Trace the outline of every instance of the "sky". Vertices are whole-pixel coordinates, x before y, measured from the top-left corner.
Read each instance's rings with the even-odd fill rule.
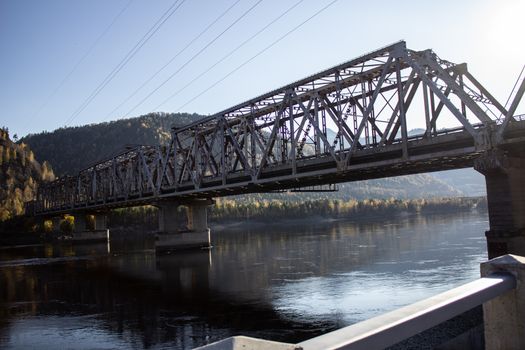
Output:
[[[456,63],[467,62],[470,72],[499,100],[505,102],[525,61],[522,19],[525,9],[525,1],[517,0],[412,1],[288,0],[0,0],[0,126],[8,127],[12,135],[22,136],[63,127],[111,121],[156,111],[212,114],[296,80],[399,40],[406,40],[408,48],[416,50],[433,49],[440,57]]]

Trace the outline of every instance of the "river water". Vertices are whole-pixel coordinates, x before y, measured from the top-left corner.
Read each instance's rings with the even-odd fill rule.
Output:
[[[0,249],[0,349],[188,349],[234,335],[240,334],[288,342],[297,342],[371,317],[441,292],[479,277],[479,264],[486,259],[484,232],[488,227],[487,216],[478,212],[451,215],[407,216],[378,220],[270,224],[212,227],[213,249],[156,256],[151,238],[145,240],[137,233],[116,233],[110,244],[72,245],[68,244],[7,247]]]

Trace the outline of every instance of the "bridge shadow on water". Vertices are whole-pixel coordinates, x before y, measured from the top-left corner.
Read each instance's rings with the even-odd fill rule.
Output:
[[[478,226],[485,225],[483,216],[468,214],[464,216],[406,217],[391,221],[347,222],[324,222],[310,225],[288,224],[259,225],[259,230],[243,226],[217,228],[213,234],[214,248],[210,250],[177,252],[169,255],[155,255],[153,237],[137,232],[115,232],[111,244],[73,245],[69,244],[16,247],[0,250],[0,347],[13,348],[36,344],[40,348],[57,348],[64,344],[74,348],[164,348],[187,349],[232,335],[241,334],[292,342],[299,341],[368,317],[363,311],[366,306],[378,311],[398,306],[417,296],[421,290],[442,289],[455,281],[439,281],[444,272],[461,283],[465,276],[450,273],[467,259],[482,257],[486,253],[472,245],[474,234],[461,237],[456,234],[476,220]],[[406,296],[399,295],[397,301],[386,306],[373,305],[382,301],[375,298],[389,287],[394,294],[399,291],[404,282],[415,286],[416,295]],[[393,286],[380,286],[383,280],[404,279]],[[458,251],[471,249],[470,256],[452,258]],[[426,269],[413,272],[415,263],[426,265]],[[440,228],[454,231],[444,238]],[[447,268],[441,263],[448,259]],[[362,308],[354,302],[366,304]],[[482,230],[477,235],[483,240]]]
[[[316,334],[322,329],[333,329],[333,324],[314,326],[291,321],[283,318],[261,294],[266,285],[252,285],[257,280],[247,281],[225,276],[214,278],[210,277],[210,269],[213,263],[211,251],[181,252],[171,255],[156,256],[153,251],[110,253],[104,256],[108,246],[103,243],[77,247],[69,245],[20,248],[18,257],[3,265],[0,274],[3,287],[0,291],[0,298],[3,302],[0,315],[0,345],[8,336],[12,321],[38,328],[45,326],[27,320],[35,316],[35,321],[56,323],[52,328],[63,328],[63,333],[67,333],[71,326],[68,322],[79,322],[78,318],[88,316],[90,320],[82,320],[93,324],[107,333],[126,338],[140,347],[148,348],[156,344],[168,344],[177,348],[189,348],[236,334],[247,334],[264,336],[265,330],[270,338],[302,339],[312,332]],[[231,294],[237,287],[261,291],[260,298],[254,292],[249,300],[240,300],[237,295]],[[213,289],[213,283],[228,283],[225,294]],[[80,348],[89,347],[89,340],[85,339]],[[27,258],[28,254],[41,258]],[[35,334],[35,339],[44,335]]]

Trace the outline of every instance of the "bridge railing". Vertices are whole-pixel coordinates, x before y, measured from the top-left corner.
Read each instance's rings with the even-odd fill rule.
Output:
[[[295,344],[280,343],[245,337],[234,337],[198,348],[200,350],[230,350],[246,348],[255,349],[320,350],[333,350],[384,349],[467,311],[481,304],[484,308],[484,330],[486,349],[523,349],[525,344],[525,335],[522,331],[525,313],[524,305],[525,299],[525,288],[522,283],[525,279],[525,257],[506,255],[481,264],[482,278],[424,300],[393,311],[323,335]]]

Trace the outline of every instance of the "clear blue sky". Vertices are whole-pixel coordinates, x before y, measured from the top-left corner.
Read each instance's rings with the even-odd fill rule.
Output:
[[[305,0],[252,41],[244,46],[177,95],[158,108],[162,102],[299,0],[264,0],[187,65],[179,69],[258,0],[186,0],[129,62],[80,114],[75,112],[103,80],[176,0],[45,0],[0,0],[0,123],[19,136],[62,127],[94,123],[141,115],[152,111],[213,113],[297,79],[401,39],[406,40],[409,48],[416,49],[432,48],[441,57],[457,63],[467,62],[472,73],[501,100],[505,100],[525,60],[522,19],[525,12],[525,2],[517,0],[496,1],[482,0],[452,1],[365,1],[339,0],[305,25],[188,105],[188,101],[331,1],[327,0]],[[123,101],[233,3],[232,9],[131,99],[115,110]],[[176,75],[135,109],[132,108],[171,75],[180,69]],[[101,35],[123,9],[124,10],[105,34]]]

